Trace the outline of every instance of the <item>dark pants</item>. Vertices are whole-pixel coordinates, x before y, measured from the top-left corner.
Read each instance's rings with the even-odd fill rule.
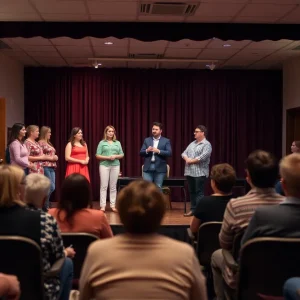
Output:
[[[60,273],[60,289],[59,300],[68,300],[69,298],[70,292],[72,288],[73,272],[73,261],[68,257],[66,257],[64,264]]]
[[[206,178],[205,176],[195,177],[187,176],[188,185],[190,197],[191,205],[191,210],[194,214],[195,209],[197,205],[204,196],[204,190],[205,186]]]

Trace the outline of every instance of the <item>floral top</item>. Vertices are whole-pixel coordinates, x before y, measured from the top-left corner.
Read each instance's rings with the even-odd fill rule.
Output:
[[[49,271],[54,262],[61,258],[65,257],[64,250],[63,241],[61,236],[61,232],[57,223],[55,219],[50,215],[39,210],[31,205],[28,205],[28,209],[32,210],[36,210],[40,211],[41,215],[41,236],[40,240],[42,253],[43,269],[44,273]],[[45,295],[47,300],[52,300],[57,299],[59,294],[60,288],[60,280],[55,277],[51,278],[46,278],[44,281]]]
[[[43,151],[39,144],[37,142],[33,142],[28,139],[26,139],[24,144],[25,144],[28,150],[29,156],[41,156],[43,155]],[[36,162],[32,162],[33,166],[34,167],[29,169],[29,173],[35,173],[44,174],[44,170],[42,164],[44,162],[40,161],[34,161]]]
[[[53,157],[56,153],[56,151],[54,147],[47,143],[43,141],[40,141],[38,142],[43,151],[44,154]],[[56,168],[57,166],[56,162],[54,161],[43,161],[42,164],[43,167],[49,167]]]

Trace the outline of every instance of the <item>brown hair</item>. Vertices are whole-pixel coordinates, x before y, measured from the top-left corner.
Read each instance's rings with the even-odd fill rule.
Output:
[[[60,200],[58,203],[58,220],[62,221],[66,220],[73,227],[73,217],[76,212],[82,209],[88,208],[92,208],[92,196],[91,187],[89,182],[86,177],[78,173],[73,173],[64,179],[61,189],[61,195]],[[60,217],[62,212],[65,212],[65,218]]]
[[[53,148],[53,145],[48,138],[47,140],[46,137],[47,133],[51,130],[51,128],[47,126],[42,126],[40,130],[40,135],[39,140],[46,140],[48,144],[52,146]]]
[[[83,130],[79,127],[74,127],[71,131],[71,133],[68,141],[71,143],[72,147],[74,147],[75,140],[74,136],[81,130],[81,131]],[[86,144],[86,142],[82,139],[81,138],[80,143],[83,146],[87,145]]]
[[[300,197],[300,183],[299,185],[300,179],[300,153],[293,153],[283,158],[280,163],[280,173],[282,178],[283,178],[285,186],[289,196],[290,196],[298,198]]]
[[[208,132],[207,128],[203,125],[197,125],[196,128],[197,128],[201,131],[204,132],[205,138],[207,136]]]
[[[300,141],[294,141],[296,147],[300,149]]]
[[[230,193],[235,183],[236,179],[236,173],[233,167],[226,163],[222,163],[224,164],[218,164],[213,166],[211,170],[211,174],[210,178],[214,181],[216,186],[218,190],[224,193]]]
[[[30,137],[31,133],[37,129],[39,129],[39,126],[35,125],[30,125],[26,128],[27,136],[28,137]]]
[[[165,212],[165,208],[164,197],[160,190],[153,183],[141,180],[138,180],[131,183],[119,192],[117,202],[117,208],[119,212],[120,218],[127,232],[134,234],[148,234],[156,232],[158,229]]]
[[[250,175],[252,184],[256,187],[261,188],[273,188],[277,180],[278,175],[279,171],[279,166],[277,161],[273,154],[262,150],[256,150],[250,153],[246,161],[246,167]]]
[[[20,197],[20,184],[25,184],[24,180],[25,176],[24,170],[17,166],[11,165],[4,165],[0,167],[0,207],[10,207],[17,204],[22,206],[26,206]]]
[[[115,128],[111,125],[108,125],[105,129],[103,135],[103,140],[107,140],[107,132],[109,129],[113,129],[114,130],[114,134],[112,140],[115,141],[116,141],[116,132]]]
[[[152,127],[155,126],[159,127],[161,131],[163,128],[163,124],[159,122],[153,122]]]

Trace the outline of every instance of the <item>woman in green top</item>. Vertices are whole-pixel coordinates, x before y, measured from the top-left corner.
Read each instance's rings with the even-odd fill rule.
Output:
[[[119,160],[123,158],[124,154],[120,142],[116,140],[115,129],[113,126],[110,125],[105,128],[103,138],[98,145],[96,154],[96,158],[100,161],[99,171],[100,175],[100,184],[101,182],[100,191],[100,207],[102,211],[105,211],[106,203],[107,192],[108,182],[110,186],[110,205],[113,212],[117,212],[116,206],[117,182],[120,170],[120,164]]]

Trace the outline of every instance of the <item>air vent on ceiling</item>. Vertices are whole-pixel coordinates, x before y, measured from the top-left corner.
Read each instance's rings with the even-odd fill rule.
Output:
[[[176,3],[170,2],[158,2],[152,3],[144,2],[140,4],[140,14],[145,15],[165,15],[190,16],[194,14],[199,4],[197,3],[182,3],[174,2]]]
[[[292,49],[293,50],[299,51],[300,49],[300,45]]]
[[[129,58],[142,59],[160,59],[164,56],[161,54],[157,54],[153,53],[143,54],[136,53],[136,54],[131,53],[130,55],[129,53]]]
[[[0,39],[0,49],[13,49],[11,47],[2,41]]]

